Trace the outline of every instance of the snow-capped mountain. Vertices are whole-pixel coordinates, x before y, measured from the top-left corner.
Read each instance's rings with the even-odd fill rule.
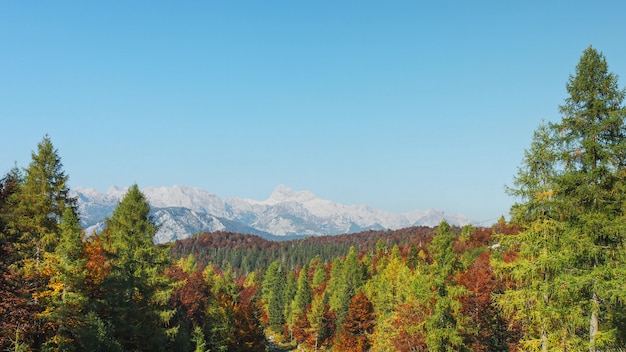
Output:
[[[155,242],[162,243],[185,238],[202,231],[228,231],[260,235],[264,237],[285,236],[307,236],[330,235],[357,232],[367,230],[395,229],[417,225],[434,226],[444,219],[454,225],[465,225],[472,222],[461,214],[450,216],[438,210],[418,210],[402,214],[397,214],[361,205],[346,205],[319,198],[309,191],[297,191],[280,184],[268,198],[262,201],[237,198],[223,199],[205,190],[183,186],[144,188],[143,192],[152,206],[152,216],[159,226],[159,230],[155,237]],[[78,188],[73,191],[78,200],[82,225],[90,232],[94,230],[99,231],[103,229],[105,217],[110,216],[127,189],[112,186],[105,194],[89,188]]]

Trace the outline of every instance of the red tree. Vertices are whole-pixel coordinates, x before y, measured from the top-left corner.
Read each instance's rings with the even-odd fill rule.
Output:
[[[367,351],[371,345],[367,336],[373,332],[374,326],[373,305],[361,290],[352,299],[349,306],[347,315],[343,323],[339,337],[337,350],[342,351]]]

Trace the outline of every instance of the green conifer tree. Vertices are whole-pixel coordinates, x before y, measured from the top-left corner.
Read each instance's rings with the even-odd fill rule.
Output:
[[[282,332],[282,327],[285,322],[284,311],[284,291],[286,284],[286,276],[279,260],[276,260],[270,264],[265,273],[262,285],[262,298],[265,303],[269,322],[269,328],[275,332]]]
[[[304,313],[307,306],[311,303],[312,299],[312,294],[308,276],[308,266],[305,265],[300,271],[297,282],[297,288],[296,293],[293,300],[293,313],[300,315]]]
[[[109,255],[111,270],[105,280],[105,302],[100,307],[100,317],[112,323],[115,338],[127,350],[156,351],[164,349],[166,338],[165,323],[170,314],[165,307],[170,291],[169,284],[164,272],[169,259],[168,247],[156,246],[153,241],[157,228],[149,216],[150,205],[135,183],[127,192],[107,221],[107,227],[104,233],[104,246]]]
[[[520,235],[502,241],[518,248],[521,258],[513,263],[496,264],[505,274],[513,278],[517,285],[504,296],[517,296],[519,300],[500,301],[504,308],[513,311],[513,305],[526,299],[536,302],[532,309],[532,316],[535,320],[529,333],[538,333],[542,351],[557,345],[576,350],[587,348],[591,351],[623,349],[626,342],[620,329],[623,325],[624,279],[624,244],[626,240],[625,204],[626,168],[626,109],[622,106],[626,91],[618,87],[617,76],[609,72],[605,57],[590,46],[583,53],[577,66],[575,75],[571,75],[566,85],[569,96],[560,108],[563,117],[561,122],[540,126],[515,180],[515,187],[510,191],[522,200],[512,208],[514,220],[525,228]],[[561,332],[559,339],[550,336],[557,331]],[[588,320],[588,329],[584,329],[582,319]]]
[[[623,257],[621,253],[626,242],[626,225],[624,215],[626,176],[623,172],[626,168],[626,109],[623,105],[626,90],[618,88],[618,76],[609,72],[605,56],[590,46],[584,52],[576,68],[576,74],[570,77],[566,86],[569,96],[560,108],[563,118],[555,127],[560,130],[560,157],[565,169],[556,182],[563,216],[576,236],[581,238],[585,245],[579,256],[577,265],[587,292],[589,319],[589,350],[615,349],[620,332],[602,315],[615,309],[622,309],[623,305],[611,306],[611,301],[615,294],[622,295],[625,280],[622,275]],[[616,304],[621,300],[612,300]]]
[[[365,271],[359,262],[355,248],[351,246],[344,260],[336,259],[331,270],[331,278],[327,290],[330,294],[330,308],[335,312],[338,326],[342,325],[344,319],[348,312],[348,307],[351,299],[362,286],[365,281]]]
[[[49,274],[48,288],[38,295],[46,309],[39,316],[49,326],[53,327],[54,334],[47,340],[45,348],[64,351],[75,350],[80,344],[80,327],[83,323],[87,299],[83,291],[83,282],[86,275],[83,237],[78,218],[72,208],[67,207],[63,215],[60,226],[61,232],[57,247],[53,253],[46,253],[45,259],[46,269]]]
[[[428,286],[424,291],[426,302],[431,302],[431,314],[426,316],[424,326],[426,343],[430,351],[460,351],[467,350],[462,338],[462,334],[467,328],[467,318],[461,313],[461,304],[457,298],[467,293],[463,286],[456,284],[454,276],[461,268],[461,264],[453,250],[453,246],[456,235],[452,232],[448,223],[444,220],[439,225],[431,243],[429,244],[428,249],[432,256],[433,262],[427,269],[427,280],[419,284]]]
[[[31,153],[32,160],[25,172],[23,184],[16,196],[15,205],[15,227],[22,234],[20,252],[28,263],[34,261],[37,266],[41,264],[45,253],[53,252],[58,242],[59,230],[59,225],[66,207],[70,207],[75,211],[77,200],[69,196],[68,177],[63,170],[63,166],[58,151],[53,145],[47,134],[37,147],[37,152]]]

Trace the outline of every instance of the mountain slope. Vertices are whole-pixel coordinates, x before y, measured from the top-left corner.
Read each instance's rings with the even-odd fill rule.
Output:
[[[435,226],[445,218],[450,224],[463,226],[471,222],[463,215],[449,216],[438,210],[417,210],[403,214],[397,214],[361,205],[346,205],[318,198],[311,191],[297,191],[280,184],[268,199],[261,201],[237,198],[223,199],[205,190],[183,186],[163,187],[150,187],[143,190],[152,207],[152,216],[160,227],[154,242],[162,243],[185,238],[199,232],[227,231],[253,234],[268,238],[276,236],[309,236],[332,235],[370,230],[398,229],[413,226]],[[82,225],[90,231],[100,231],[104,226],[104,218],[110,215],[125,192],[125,188],[111,187],[105,194],[92,189],[82,187],[72,191],[77,196]]]

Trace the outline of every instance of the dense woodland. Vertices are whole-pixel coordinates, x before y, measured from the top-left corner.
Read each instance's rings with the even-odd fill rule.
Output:
[[[43,137],[26,168],[10,170],[0,181],[0,351],[261,351],[283,349],[350,351],[612,351],[626,350],[626,134],[624,100],[626,91],[618,87],[617,76],[609,72],[604,56],[589,46],[566,85],[569,96],[560,108],[563,118],[559,123],[543,123],[536,131],[509,192],[519,201],[511,208],[511,217],[486,228],[454,228],[443,222],[435,228],[422,227],[273,242],[255,236],[230,233],[204,233],[166,245],[155,245],[152,240],[157,228],[149,216],[150,206],[136,184],[132,186],[108,220],[102,234],[87,234],[80,228],[75,199],[69,196],[68,178],[49,136]]]

